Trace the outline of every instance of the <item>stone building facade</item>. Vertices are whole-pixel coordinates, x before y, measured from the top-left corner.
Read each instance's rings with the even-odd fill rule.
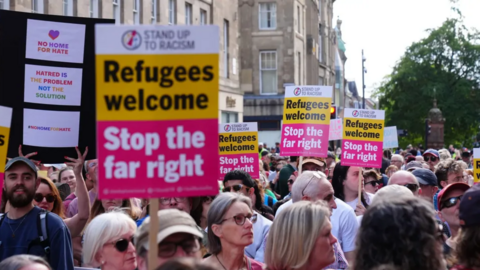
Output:
[[[221,33],[218,41],[220,45],[220,58],[219,118],[220,122],[243,122],[243,94],[240,90],[239,49],[239,31],[238,6],[227,0],[218,1],[210,0],[0,0],[0,8],[14,11],[39,13],[57,15],[115,19],[118,24],[141,24],[180,25],[193,24],[191,25],[212,24],[217,25]]]
[[[259,139],[269,145],[280,140],[280,133],[283,110],[284,88],[290,85],[328,85],[333,86],[335,82],[335,63],[336,41],[335,32],[332,27],[333,5],[334,0],[238,0],[238,9],[240,20],[240,41],[241,59],[240,86],[244,94],[244,122],[259,122]]]

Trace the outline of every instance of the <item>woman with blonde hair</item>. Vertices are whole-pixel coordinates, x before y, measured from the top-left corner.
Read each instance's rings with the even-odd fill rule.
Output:
[[[329,219],[330,211],[326,203],[322,201],[310,202],[312,201],[301,201],[293,204],[284,210],[276,217],[268,235],[267,244],[265,252],[265,261],[268,270],[289,270],[294,269],[305,270],[322,269],[335,262],[335,256],[333,246],[338,240],[331,233],[332,226]]]
[[[119,209],[123,211],[135,221],[138,220],[142,213],[141,209],[135,206],[131,199],[110,199],[102,200],[96,199],[91,209],[91,219],[94,219],[96,216],[113,211],[114,210]]]

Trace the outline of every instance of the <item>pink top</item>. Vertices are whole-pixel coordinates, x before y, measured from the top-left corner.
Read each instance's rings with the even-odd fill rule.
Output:
[[[264,268],[264,264],[261,263],[250,258],[246,257],[248,262],[247,267],[248,270],[263,270]]]

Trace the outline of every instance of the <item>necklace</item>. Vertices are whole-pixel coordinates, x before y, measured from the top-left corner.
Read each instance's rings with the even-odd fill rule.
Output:
[[[223,268],[224,270],[228,270],[226,268],[219,259],[217,255],[215,255],[215,256],[217,260]],[[239,269],[246,269],[243,267],[241,268]],[[244,263],[245,265],[245,260]]]
[[[10,224],[10,223],[7,222],[7,223],[9,226],[12,232],[12,238],[15,238],[15,233],[19,228],[25,219],[26,217],[26,215],[25,215],[20,223],[15,230],[13,230]]]

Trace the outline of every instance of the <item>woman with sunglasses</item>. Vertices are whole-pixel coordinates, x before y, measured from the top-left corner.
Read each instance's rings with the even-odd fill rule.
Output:
[[[211,204],[207,219],[208,223],[208,232],[209,252],[213,255],[205,259],[205,263],[222,270],[236,270],[240,269],[255,270],[261,270],[264,265],[250,258],[245,255],[245,248],[253,243],[253,225],[257,218],[252,209],[252,204],[249,198],[239,194],[229,192],[220,194]]]
[[[377,173],[374,169],[370,169],[372,170],[367,170],[363,172],[364,183],[364,187],[365,191],[371,194],[375,194],[378,190],[380,187],[382,183],[381,178],[382,180],[382,176]]]
[[[40,175],[37,176],[42,180],[37,190],[33,201],[36,206],[56,214],[57,215],[62,218],[69,229],[72,238],[80,235],[84,228],[89,218],[90,214],[89,209],[90,207],[87,189],[81,173],[84,160],[88,152],[88,148],[82,156],[81,152],[76,148],[78,157],[77,159],[66,157],[70,162],[65,163],[73,167],[75,173],[78,199],[79,211],[76,215],[71,218],[66,218],[64,206],[58,190],[54,183],[49,179]]]
[[[102,214],[94,218],[88,225],[84,235],[83,257],[84,263],[90,267],[99,267],[103,270],[134,270],[137,266],[136,251],[132,240],[137,227],[134,221],[126,214],[119,212],[109,212],[111,213]]]

